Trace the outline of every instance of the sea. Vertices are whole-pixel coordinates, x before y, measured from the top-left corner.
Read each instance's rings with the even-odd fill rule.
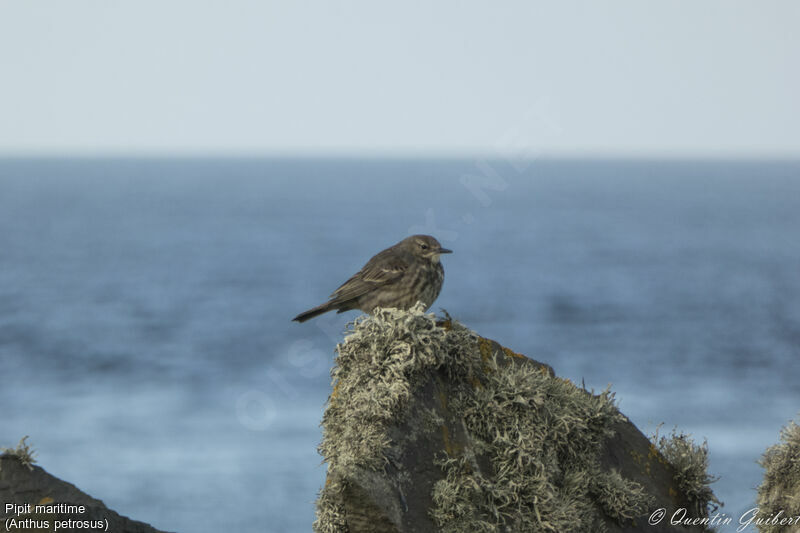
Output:
[[[309,532],[314,518],[314,503],[327,469],[317,450],[335,348],[356,312],[325,315],[301,325],[290,319],[321,301],[377,252],[414,233],[432,234],[455,253],[443,258],[447,281],[431,312],[448,313],[483,336],[552,366],[558,375],[598,391],[611,387],[621,410],[646,434],[688,433],[700,445],[707,444],[714,491],[724,505],[717,511],[735,519],[753,507],[763,472],[758,460],[800,410],[800,160],[644,160],[294,158],[5,159],[0,166],[0,446],[12,447],[26,435],[41,466],[127,516],[172,532]]]

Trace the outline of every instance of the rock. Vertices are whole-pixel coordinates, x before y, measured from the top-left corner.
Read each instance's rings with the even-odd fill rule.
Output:
[[[3,530],[26,532],[46,532],[55,531],[55,521],[62,523],[58,531],[71,532],[102,531],[107,530],[116,533],[163,533],[142,522],[135,521],[120,515],[105,506],[103,502],[86,494],[71,484],[54,477],[38,466],[32,465],[29,457],[19,456],[12,451],[0,455],[0,525]],[[38,504],[48,506],[67,504],[85,507],[84,512],[59,512],[58,508],[45,509],[37,514],[34,506]],[[23,507],[8,510],[7,504],[25,505],[31,503],[30,513]],[[15,520],[18,528],[11,527],[5,529],[7,522]],[[77,521],[81,524],[63,524],[66,520]],[[104,523],[99,527],[98,521]]]
[[[559,533],[592,531],[666,533],[704,530],[702,526],[686,527],[670,525],[670,516],[683,507],[687,518],[708,518],[708,505],[715,500],[706,483],[713,480],[704,472],[681,477],[672,463],[615,407],[610,391],[594,394],[554,375],[553,369],[476,334],[450,319],[438,323],[417,307],[407,312],[390,309],[378,310],[373,317],[360,317],[338,348],[333,374],[333,388],[323,419],[323,439],[319,450],[329,465],[327,479],[318,499],[314,530],[319,533],[402,532],[554,531]],[[647,518],[660,507],[666,513],[660,524],[650,525]],[[705,447],[687,448],[699,457],[692,465],[705,464]]]

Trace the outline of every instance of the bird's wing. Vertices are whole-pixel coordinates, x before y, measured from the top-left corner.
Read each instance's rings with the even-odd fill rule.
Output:
[[[388,258],[379,254],[371,260],[357,273],[340,286],[330,297],[340,301],[345,301],[355,299],[376,288],[393,282],[403,276],[409,265],[407,261],[400,257]]]

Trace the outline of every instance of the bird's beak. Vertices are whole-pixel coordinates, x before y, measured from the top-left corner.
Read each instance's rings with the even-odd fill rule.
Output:
[[[453,253],[452,250],[451,250],[444,248],[439,248],[438,252],[436,253],[441,254]]]

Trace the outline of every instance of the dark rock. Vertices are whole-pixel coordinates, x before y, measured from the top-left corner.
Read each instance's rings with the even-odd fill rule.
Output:
[[[520,355],[449,320],[437,323],[418,308],[407,312],[380,309],[373,317],[358,321],[337,351],[333,391],[323,420],[324,436],[320,449],[328,464],[328,478],[318,501],[315,531],[324,533],[471,531],[592,531],[661,533],[705,530],[700,526],[688,528],[670,525],[670,516],[680,508],[699,510],[700,516],[688,512],[690,518],[708,517],[708,501],[697,501],[680,483],[675,469],[652,442],[615,408],[611,393],[594,394],[555,376],[552,367]],[[660,507],[666,513],[660,524],[650,525],[647,518]]]
[[[60,526],[58,531],[71,532],[102,531],[106,530],[116,533],[163,533],[147,524],[124,517],[105,506],[103,502],[86,494],[71,484],[54,477],[38,466],[31,465],[13,453],[0,454],[0,523],[2,528],[6,527],[6,521],[14,519],[19,523],[27,519],[31,527],[2,529],[24,532],[46,532],[55,531],[55,521],[63,522],[69,520],[82,522],[78,527]],[[59,512],[18,514],[6,512],[6,504],[24,505],[31,504],[31,510],[35,511],[35,504],[52,505],[61,504],[83,505],[86,511],[82,513]],[[86,525],[86,521],[97,525],[97,521],[103,522],[102,527],[79,527]]]

